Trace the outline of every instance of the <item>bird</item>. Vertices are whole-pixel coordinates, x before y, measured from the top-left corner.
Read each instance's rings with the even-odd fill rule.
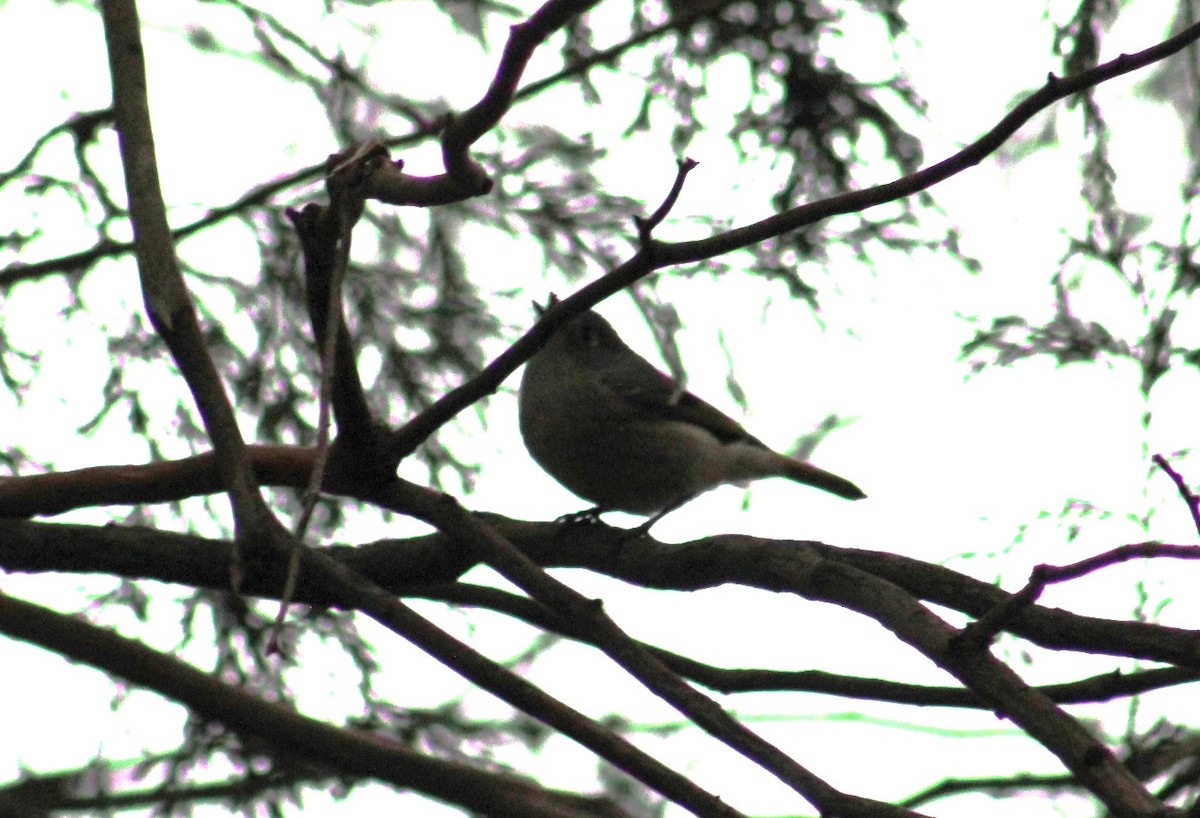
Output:
[[[644,528],[695,497],[717,486],[779,476],[855,501],[867,497],[853,482],[806,462],[773,451],[727,415],[685,389],[628,346],[603,316],[591,309],[563,323],[526,364],[519,388],[519,430],[533,461],[568,490],[596,506],[576,517],[616,511],[651,517]]]

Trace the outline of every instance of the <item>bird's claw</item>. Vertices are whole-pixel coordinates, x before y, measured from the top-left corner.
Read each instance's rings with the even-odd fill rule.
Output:
[[[557,518],[556,522],[563,525],[607,525],[599,516],[606,510],[599,506],[576,512],[565,514]]]

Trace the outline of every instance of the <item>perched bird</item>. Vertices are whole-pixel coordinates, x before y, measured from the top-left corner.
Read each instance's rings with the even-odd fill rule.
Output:
[[[519,424],[524,443],[534,460],[563,486],[596,506],[592,515],[613,509],[651,517],[651,523],[699,494],[723,484],[780,476],[853,500],[867,496],[854,484],[839,476],[771,450],[725,414],[684,389],[625,344],[610,324],[591,310],[563,324],[526,365],[519,391]]]

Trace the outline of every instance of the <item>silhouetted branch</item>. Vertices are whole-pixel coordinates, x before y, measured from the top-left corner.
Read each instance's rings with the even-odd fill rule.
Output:
[[[672,187],[662,203],[649,217],[644,218],[635,216],[634,220],[638,235],[640,244],[644,246],[650,242],[652,232],[666,217],[674,207],[681,192],[687,176],[699,163],[692,159],[686,158],[678,161],[677,173]]]
[[[1076,579],[1106,567],[1137,559],[1162,558],[1185,559],[1200,559],[1200,547],[1147,542],[1121,546],[1070,565],[1056,566],[1045,564],[1035,566],[1025,587],[1006,601],[964,628],[957,640],[961,646],[971,645],[975,648],[982,648],[989,644],[1017,612],[1035,602],[1048,585]]]
[[[1152,47],[1133,55],[1125,55],[1074,76],[1060,79],[1051,76],[1046,85],[1020,103],[983,137],[942,162],[889,183],[803,205],[752,224],[697,241],[670,243],[654,241],[652,252],[644,248],[612,271],[577,291],[546,312],[535,325],[466,384],[452,390],[398,431],[394,445],[401,458],[409,454],[447,421],[484,396],[493,393],[507,377],[534,354],[552,334],[554,328],[658,269],[704,260],[755,244],[840,214],[855,212],[913,195],[980,163],[1035,115],[1061,99],[1105,81],[1152,64],[1178,52],[1200,38],[1200,23]]]
[[[1159,454],[1155,454],[1152,458],[1153,462],[1173,481],[1181,497],[1187,506],[1197,533],[1200,534],[1200,500],[1187,484],[1186,480],[1167,462],[1166,458]]]
[[[922,685],[809,670],[795,671],[718,667],[646,644],[647,649],[678,674],[721,693],[784,691],[821,693],[840,697],[922,706],[938,706],[977,709],[991,709],[989,705],[967,688]],[[543,629],[584,642],[589,641],[582,629],[528,598],[494,588],[459,582],[398,590],[403,596],[424,598],[501,612]],[[1074,704],[1103,702],[1200,680],[1200,671],[1170,667],[1124,673],[1115,671],[1071,682],[1037,686],[1037,690],[1058,704]]]
[[[399,479],[380,489],[380,496],[391,496],[412,515],[436,527],[456,543],[464,544],[497,572],[556,613],[576,624],[598,648],[649,690],[666,701],[702,729],[779,778],[825,812],[853,816],[901,815],[890,805],[841,793],[783,752],[754,733],[708,697],[691,687],[629,636],[606,614],[597,600],[589,599],[551,576],[492,527],[462,508],[453,498]]]
[[[425,793],[446,802],[491,815],[521,818],[532,814],[571,818],[602,814],[581,811],[575,795],[557,793],[524,780],[417,752],[383,735],[329,725],[221,682],[212,675],[93,624],[9,597],[0,597],[0,631],[13,638],[21,639],[155,691],[182,704],[199,717],[220,723],[232,730],[269,741],[273,745],[337,771],[374,778]],[[736,815],[732,810],[718,810],[709,815]]]
[[[229,493],[239,540],[267,547],[287,542],[289,538],[261,497],[245,455],[245,446],[223,385],[205,345],[192,300],[182,277],[170,233],[159,181],[146,92],[146,74],[139,21],[134,0],[105,0],[101,5],[113,91],[114,109],[144,302],[151,323],[167,345],[194,398],[214,448],[223,487]],[[236,564],[232,576],[235,588],[238,580]]]

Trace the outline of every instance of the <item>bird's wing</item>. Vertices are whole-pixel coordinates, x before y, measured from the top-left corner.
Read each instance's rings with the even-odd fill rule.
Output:
[[[620,367],[609,368],[600,373],[602,382],[617,398],[628,406],[632,414],[639,419],[673,420],[690,423],[707,430],[722,442],[743,441],[758,443],[739,423],[705,401],[682,388],[672,379],[639,356],[636,367],[628,360],[623,360]]]

